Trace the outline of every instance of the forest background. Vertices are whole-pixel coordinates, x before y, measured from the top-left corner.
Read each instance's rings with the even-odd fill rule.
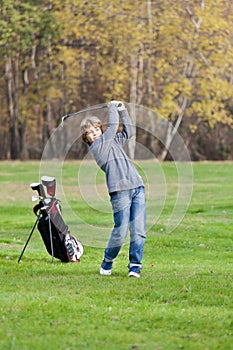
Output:
[[[96,104],[105,103],[113,99],[117,99],[155,111],[164,118],[178,130],[188,148],[192,160],[233,160],[233,33],[232,29],[233,11],[233,4],[231,0],[181,0],[177,1],[167,0],[160,1],[146,0],[94,0],[90,1],[78,0],[0,0],[0,159],[40,159],[45,145],[56,127],[60,124],[62,116]],[[138,140],[150,148],[154,136],[137,131]],[[156,157],[169,160],[169,153],[164,151],[165,145],[160,144],[156,149]],[[79,143],[75,158],[83,157],[85,144]],[[171,139],[171,130],[167,128],[167,140]],[[156,115],[152,112],[151,119]]]

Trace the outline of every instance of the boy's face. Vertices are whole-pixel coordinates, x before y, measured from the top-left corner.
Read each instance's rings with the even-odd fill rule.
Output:
[[[102,133],[101,129],[98,127],[90,126],[90,127],[87,132],[86,135],[87,139],[89,143],[92,143],[100,137],[101,137]]]

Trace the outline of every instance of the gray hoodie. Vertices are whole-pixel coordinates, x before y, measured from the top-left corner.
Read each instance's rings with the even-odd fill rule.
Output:
[[[90,150],[100,168],[105,172],[107,185],[109,193],[125,190],[136,188],[140,186],[144,186],[143,181],[132,162],[128,157],[123,148],[129,138],[130,138],[134,135],[133,128],[127,109],[119,112],[123,128],[121,132],[117,132],[119,121],[117,107],[113,104],[109,104],[109,120],[107,129],[102,135],[102,136],[92,143],[90,147]]]

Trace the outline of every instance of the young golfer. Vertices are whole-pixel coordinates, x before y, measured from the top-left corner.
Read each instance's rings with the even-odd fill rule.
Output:
[[[129,138],[133,136],[133,129],[128,112],[123,103],[119,101],[112,101],[108,104],[109,114],[109,119],[106,131],[103,132],[101,121],[96,117],[88,117],[83,120],[81,124],[81,130],[83,141],[89,144],[91,152],[98,165],[106,173],[106,181],[112,206],[114,221],[114,227],[104,253],[104,257],[100,269],[100,275],[111,275],[113,261],[117,256],[126,238],[129,227],[130,233],[129,262],[128,267],[129,272],[127,276],[139,278],[142,267],[142,263],[143,251],[146,238],[146,215],[145,192],[143,181],[132,162],[128,157],[123,148]],[[121,120],[122,130],[118,133],[119,121],[119,115]]]

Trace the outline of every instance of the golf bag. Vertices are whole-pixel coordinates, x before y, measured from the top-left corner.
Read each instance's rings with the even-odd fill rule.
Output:
[[[68,226],[65,224],[61,215],[61,208],[57,199],[53,198],[47,199],[41,200],[39,204],[32,209],[37,217],[39,211],[39,219],[37,227],[40,233],[48,253],[63,262],[79,262],[83,251],[81,243],[77,241],[75,237],[71,236],[68,230]]]
[[[31,188],[37,191],[39,196],[34,196],[34,200],[39,198],[39,203],[33,207],[33,211],[37,218],[36,222],[27,241],[18,261],[19,262],[35,228],[37,226],[47,251],[52,257],[52,261],[54,261],[54,257],[64,262],[79,262],[83,252],[83,246],[75,237],[71,235],[62,217],[60,202],[54,197],[56,182],[55,178],[44,176],[42,180],[43,185],[40,183],[35,183],[31,184]],[[48,193],[51,197],[46,197],[43,186],[45,184]]]

